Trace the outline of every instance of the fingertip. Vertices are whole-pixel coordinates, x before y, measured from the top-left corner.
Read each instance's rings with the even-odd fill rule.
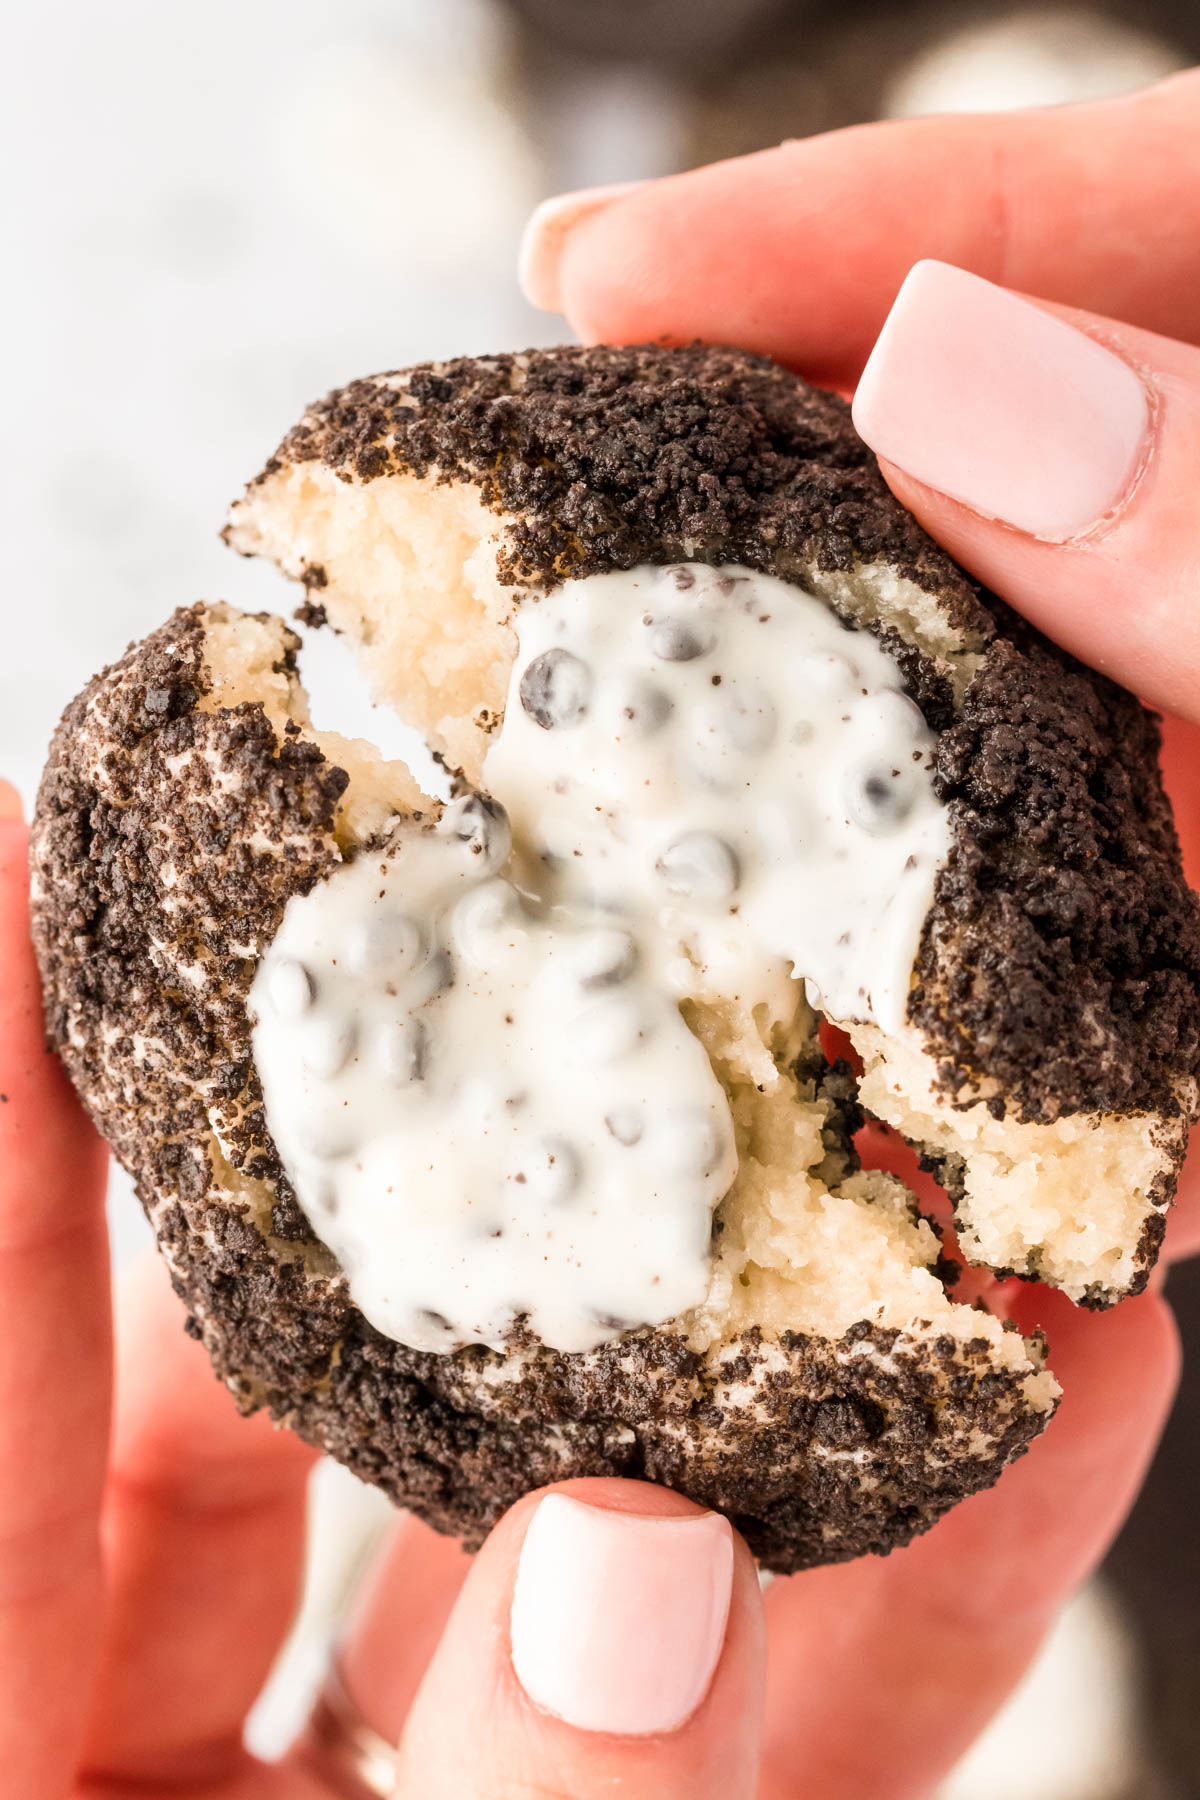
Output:
[[[400,1791],[476,1791],[483,1782],[553,1780],[583,1800],[619,1784],[671,1800],[749,1800],[756,1779],[765,1677],[761,1596],[750,1552],[724,1516],[675,1494],[639,1481],[602,1477],[566,1481],[524,1496],[499,1520],[467,1574],[402,1736]],[[474,1745],[455,1743],[449,1724],[466,1707],[481,1721]]]
[[[559,1490],[542,1495],[525,1528],[511,1601],[510,1644],[513,1671],[533,1705],[579,1730],[618,1736],[642,1736],[674,1732],[693,1716],[709,1689],[725,1641],[734,1577],[732,1532],[727,1520],[713,1512],[638,1511]]]
[[[0,1141],[0,1215],[5,1219],[5,1247],[35,1244],[56,1233],[68,1217],[91,1232],[103,1227],[104,1174],[108,1152],[82,1107],[59,1058],[49,1052],[40,976],[31,940],[28,834],[21,820],[20,802],[10,784],[0,782],[16,800],[16,812],[0,816]],[[30,1192],[40,1196],[36,1209],[27,1204]]]
[[[916,364],[913,374],[919,388],[924,375],[919,345],[914,349],[907,340],[909,318],[921,319],[923,301],[937,289],[940,271],[949,267],[929,258],[913,262],[896,292],[858,378],[851,405],[852,423],[859,436],[883,460],[887,444],[896,434],[892,418],[892,395],[896,384],[892,373],[894,364]],[[911,396],[904,395],[899,409],[903,415],[910,409]]]
[[[563,261],[571,236],[582,222],[642,185],[636,180],[570,192],[550,197],[535,208],[525,228],[518,251],[517,285],[532,306],[550,312],[563,312],[561,275]]]
[[[544,1499],[552,1495],[568,1498],[604,1510],[645,1515],[654,1518],[685,1518],[714,1516],[711,1509],[681,1493],[646,1480],[612,1476],[583,1476],[552,1483],[526,1493],[505,1515],[506,1519],[519,1518],[536,1510]]]
[[[24,816],[22,800],[17,789],[7,780],[0,778],[0,822],[9,821],[23,821]]]

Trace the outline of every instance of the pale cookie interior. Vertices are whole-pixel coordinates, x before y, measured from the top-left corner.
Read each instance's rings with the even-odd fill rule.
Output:
[[[229,541],[241,553],[266,555],[293,577],[319,575],[319,596],[332,626],[355,645],[375,697],[393,707],[471,782],[478,782],[491,735],[500,725],[517,644],[511,624],[521,589],[501,584],[496,566],[505,521],[485,508],[473,484],[391,474],[363,483],[348,481],[316,461],[286,465],[249,490],[232,511]],[[986,1082],[954,1106],[936,1090],[936,1071],[915,1040],[901,1042],[870,1026],[841,1020],[867,1065],[860,1093],[867,1108],[961,1176],[955,1203],[964,1254],[989,1267],[1048,1279],[1073,1298],[1111,1300],[1131,1287],[1144,1261],[1139,1252],[1147,1222],[1166,1201],[1161,1178],[1179,1162],[1191,1101],[1183,1093],[1177,1120],[1151,1113],[1113,1118],[1079,1114],[1045,1125],[991,1117]],[[978,646],[954,634],[934,596],[886,567],[862,564],[848,573],[790,569],[848,617],[883,620],[930,656],[960,693],[980,663]],[[819,1235],[824,1226],[784,1180],[774,1196],[801,1234]],[[681,545],[679,555],[702,555],[702,547]],[[838,1286],[836,1269],[821,1274]]]

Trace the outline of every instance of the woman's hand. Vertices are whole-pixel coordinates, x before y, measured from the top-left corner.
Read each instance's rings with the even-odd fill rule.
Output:
[[[775,1582],[762,1602],[747,1549],[724,1525],[662,1489],[611,1480],[566,1483],[572,1506],[528,1495],[502,1521],[476,1559],[402,1518],[340,1652],[344,1680],[368,1720],[399,1744],[396,1793],[405,1800],[586,1799],[615,1791],[662,1800],[918,1800],[973,1738],[1025,1666],[1062,1600],[1098,1561],[1138,1487],[1172,1396],[1178,1352],[1168,1310],[1156,1291],[1099,1316],[1026,1286],[1011,1307],[1023,1330],[1044,1323],[1066,1398],[1045,1436],[1002,1479],[903,1552]],[[1060,312],[1134,364],[1156,400],[1129,493],[1107,495],[1092,528],[1055,543],[984,515],[1019,509],[1002,462],[969,491],[954,483],[979,397],[971,372],[1001,348],[1026,389],[1031,326],[1022,313],[979,338],[970,303],[950,309],[959,386],[931,413],[907,385],[936,313],[937,291],[911,290],[863,405],[862,426],[889,454],[888,479],[941,539],[1052,634],[1196,721],[1200,711],[1195,509],[1186,486],[1200,437],[1200,245],[1200,85],[1190,76],[1122,103],[1004,119],[938,120],[848,132],[640,189],[620,199],[545,213],[526,260],[537,297],[565,305],[586,336],[726,339],[765,349],[824,381],[852,388],[903,275],[916,259],[937,256],[1061,302],[1123,317],[1121,326]],[[203,1795],[208,1800],[309,1800],[335,1792],[298,1759],[266,1769],[241,1749],[242,1723],[287,1626],[299,1579],[309,1451],[260,1417],[243,1422],[190,1339],[158,1266],[141,1269],[120,1315],[112,1427],[103,1153],[45,1044],[27,922],[24,827],[0,784],[0,982],[0,1770],[22,1797]],[[1042,429],[1071,438],[1063,369],[1047,351]],[[1200,804],[1194,787],[1175,791],[1190,849],[1200,849]],[[1170,1240],[1177,1251],[1200,1239],[1195,1198],[1181,1208]],[[1180,725],[1169,738],[1174,775],[1185,774],[1196,743]]]

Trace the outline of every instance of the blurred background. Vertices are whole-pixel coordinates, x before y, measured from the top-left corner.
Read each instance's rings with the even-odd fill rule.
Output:
[[[233,559],[216,537],[227,504],[311,397],[360,373],[422,359],[565,339],[565,323],[529,311],[514,286],[514,253],[524,219],[538,199],[567,188],[649,176],[872,118],[1065,102],[1128,90],[1200,60],[1200,0],[1137,0],[1080,8],[753,0],[210,0],[202,7],[62,0],[7,11],[0,85],[8,271],[3,288],[9,450],[3,485],[3,647],[0,651],[0,768],[31,798],[50,731],[65,702],[91,673],[180,604],[202,596],[289,612],[296,599],[267,568]],[[1144,1496],[1101,1576],[1067,1608],[1032,1677],[944,1790],[943,1800],[1175,1800],[1200,1794],[1200,1549],[1195,1528],[1200,1392],[1193,1368]],[[330,1466],[317,1473],[309,1591],[291,1643],[251,1725],[257,1746],[278,1747],[306,1708],[339,1609],[388,1514],[382,1499]],[[305,672],[321,722],[361,730],[401,755],[413,746],[393,719],[360,720],[365,699],[328,633],[307,644]],[[147,1234],[119,1175],[110,1196],[117,1264],[128,1261]],[[1194,1364],[1200,1357],[1200,1272],[1183,1268],[1170,1281]]]

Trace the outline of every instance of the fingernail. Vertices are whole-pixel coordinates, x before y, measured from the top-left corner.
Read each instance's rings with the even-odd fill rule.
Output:
[[[23,816],[23,808],[21,798],[16,788],[4,779],[0,777],[0,820],[9,819],[21,820]]]
[[[518,282],[525,296],[534,307],[553,312],[561,311],[560,270],[565,245],[572,230],[585,218],[603,209],[612,202],[642,185],[641,181],[631,181],[570,192],[547,199],[534,210],[523,233],[518,255]]]
[[[1037,537],[1062,541],[1102,521],[1124,497],[1142,461],[1151,421],[1141,379],[1123,359],[1069,324],[977,276],[939,262],[915,264],[902,286],[863,372],[853,406],[854,425],[871,449],[909,475],[977,511]]]
[[[519,1563],[511,1614],[512,1660],[518,1679],[534,1704],[582,1730],[625,1736],[674,1732],[692,1715],[709,1688],[722,1649],[731,1596],[733,1548],[729,1522],[713,1512],[685,1518],[649,1518],[601,1509],[554,1492],[542,1499],[527,1530]]]

